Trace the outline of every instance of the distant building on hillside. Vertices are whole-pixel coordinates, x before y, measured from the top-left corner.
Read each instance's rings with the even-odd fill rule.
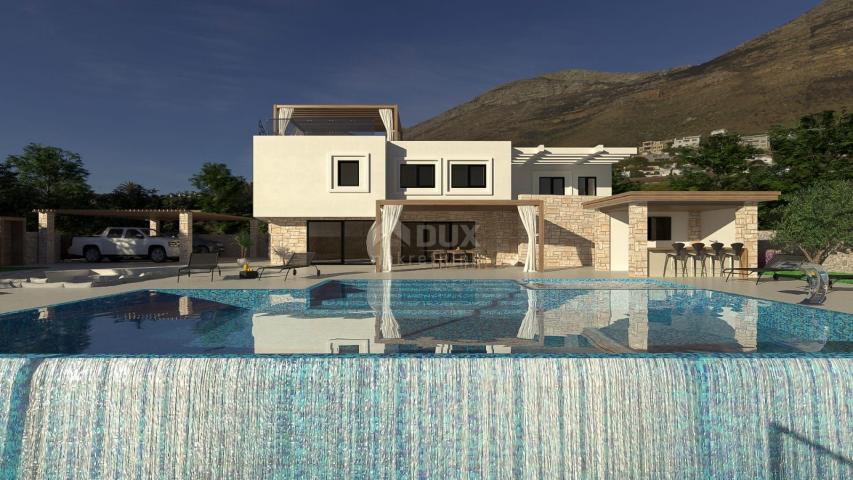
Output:
[[[672,142],[672,140],[651,140],[642,142],[638,150],[640,155],[648,154],[655,155],[659,155],[664,154],[666,150]]]
[[[711,137],[712,136],[721,135],[726,135],[728,132],[728,130],[724,128],[720,128],[722,129],[717,129],[710,132]]]
[[[770,151],[769,134],[763,133],[765,134],[747,135],[741,137],[741,142],[742,144],[751,146],[759,150],[764,151]]]
[[[672,141],[672,148],[698,148],[701,140],[701,135],[695,135],[693,136],[688,136],[676,138]]]

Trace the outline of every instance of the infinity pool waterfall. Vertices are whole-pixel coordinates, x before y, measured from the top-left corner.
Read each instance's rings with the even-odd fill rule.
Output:
[[[853,477],[853,358],[850,353],[853,326],[850,315],[662,284],[611,285],[529,284],[510,282],[353,282],[329,282],[307,290],[252,291],[198,290],[145,292],[0,316],[1,343],[0,380],[0,478],[106,478],[838,478]]]

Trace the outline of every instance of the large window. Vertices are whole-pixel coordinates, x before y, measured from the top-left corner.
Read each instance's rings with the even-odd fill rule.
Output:
[[[578,195],[587,195],[594,196],[598,194],[596,192],[597,188],[597,184],[596,177],[578,177]]]
[[[466,164],[451,165],[451,188],[486,188],[486,165]]]
[[[307,233],[308,251],[315,253],[314,260],[320,263],[368,263],[370,259],[367,250],[367,235],[373,221],[351,220],[343,221],[336,220],[332,221],[307,221]]]
[[[401,188],[435,188],[435,165],[413,164],[404,164],[400,166],[400,184]]]
[[[564,195],[565,191],[565,181],[564,177],[539,177],[539,194],[546,195]]]
[[[653,241],[666,241],[671,240],[671,217],[648,217],[648,240]]]
[[[342,160],[337,162],[338,171],[337,186],[348,187],[355,187],[359,186],[359,162],[347,160],[347,161]]]

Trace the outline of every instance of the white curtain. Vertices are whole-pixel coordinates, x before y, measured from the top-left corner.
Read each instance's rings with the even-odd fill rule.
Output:
[[[395,140],[394,135],[393,115],[392,109],[384,108],[380,108],[378,111],[384,126],[386,130],[386,139],[390,141]]]
[[[523,272],[531,272],[535,271],[536,256],[537,252],[536,233],[536,206],[517,206],[519,214],[524,227],[527,233],[528,239],[528,245],[526,258],[524,264]]]
[[[392,259],[391,246],[392,236],[400,218],[403,207],[402,205],[386,205],[382,207],[381,246],[382,256],[381,269],[384,273],[392,270]]]
[[[377,282],[371,282],[368,288],[368,300],[373,310],[375,316],[379,322],[381,335],[383,339],[401,338],[399,325],[393,313],[391,299],[391,293],[392,281],[382,281],[381,284]]]
[[[528,309],[517,334],[517,337],[522,339],[533,340],[540,329],[540,322],[537,314],[538,308],[538,291],[532,289],[526,288],[528,304]]]
[[[371,226],[368,232],[366,239],[366,243],[368,255],[372,264],[376,262],[376,247],[380,242],[379,229],[375,220]]]
[[[284,135],[292,117],[293,111],[294,109],[291,107],[279,107],[276,120],[276,129],[275,133],[279,135]]]

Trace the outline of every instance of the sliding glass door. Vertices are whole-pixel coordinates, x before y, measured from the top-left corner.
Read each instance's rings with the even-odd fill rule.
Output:
[[[308,221],[307,233],[308,251],[315,253],[315,261],[319,263],[369,263],[370,259],[368,255],[366,242],[368,232],[373,222],[368,220],[334,220],[330,221],[320,220],[316,221]]]

